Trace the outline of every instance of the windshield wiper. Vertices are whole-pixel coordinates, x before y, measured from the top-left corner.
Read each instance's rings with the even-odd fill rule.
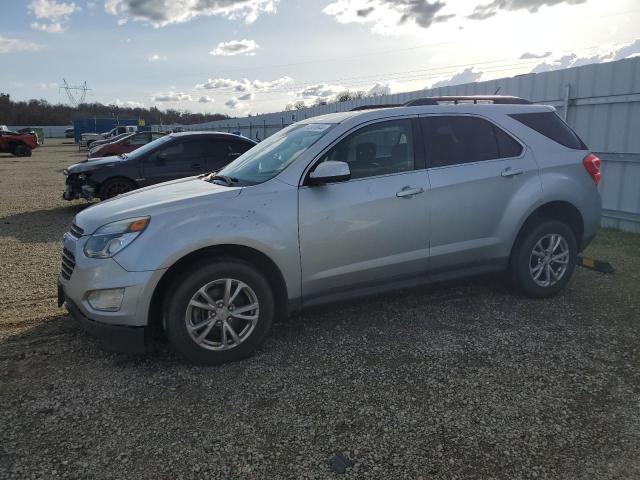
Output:
[[[237,178],[224,175],[220,175],[215,173],[213,173],[204,177],[203,180],[210,182],[216,181],[217,180],[225,182],[228,185],[233,185],[233,184],[238,182],[239,180]]]

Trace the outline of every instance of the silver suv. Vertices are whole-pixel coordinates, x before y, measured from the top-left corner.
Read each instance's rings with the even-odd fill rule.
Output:
[[[80,212],[65,237],[62,269],[59,280],[59,301],[110,349],[139,352],[144,349],[145,333],[154,327],[162,329],[175,350],[191,361],[210,365],[249,356],[266,338],[274,318],[309,306],[418,284],[495,271],[508,271],[521,291],[531,297],[549,297],[565,287],[573,272],[577,254],[592,240],[599,225],[601,202],[597,187],[600,177],[600,161],[551,108],[511,97],[441,97],[420,99],[401,107],[368,109],[311,118],[289,126],[263,141],[217,173],[164,183],[125,194]]]

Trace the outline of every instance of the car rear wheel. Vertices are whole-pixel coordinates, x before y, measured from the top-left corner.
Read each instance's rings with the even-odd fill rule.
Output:
[[[116,196],[133,190],[136,188],[133,182],[125,178],[114,178],[106,181],[101,187],[99,196],[101,200],[105,200]]]
[[[23,144],[19,144],[14,147],[13,152],[14,155],[20,157],[28,157],[32,155],[31,149],[27,146]]]
[[[173,349],[190,361],[198,364],[211,365],[235,361],[249,356],[265,339],[272,325],[274,313],[274,305],[273,294],[265,277],[248,264],[234,260],[222,260],[199,268],[189,272],[176,279],[167,299],[164,322],[165,331]]]
[[[527,229],[518,240],[513,252],[510,266],[512,277],[516,285],[528,296],[535,298],[543,298],[553,296],[563,289],[569,281],[575,268],[577,249],[577,243],[574,233],[568,225],[556,220],[545,220]]]

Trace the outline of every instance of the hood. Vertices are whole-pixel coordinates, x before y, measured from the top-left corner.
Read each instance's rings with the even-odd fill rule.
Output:
[[[95,159],[93,159],[89,162],[85,160],[85,161],[72,165],[66,169],[69,174],[76,174],[95,170],[99,168],[106,168],[117,165],[122,162],[127,161],[127,158],[123,158],[119,156],[111,156]]]
[[[102,225],[119,220],[141,216],[161,217],[165,213],[183,210],[185,215],[199,208],[212,209],[221,202],[238,196],[242,192],[242,187],[227,187],[204,181],[195,176],[155,185],[130,192],[102,202],[84,210],[76,216],[75,223],[89,235]]]

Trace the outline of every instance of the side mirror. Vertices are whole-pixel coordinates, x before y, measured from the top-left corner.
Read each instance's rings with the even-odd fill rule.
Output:
[[[309,183],[312,185],[319,185],[329,183],[348,181],[351,177],[349,166],[346,162],[336,161],[326,161],[319,164],[309,175]]]

